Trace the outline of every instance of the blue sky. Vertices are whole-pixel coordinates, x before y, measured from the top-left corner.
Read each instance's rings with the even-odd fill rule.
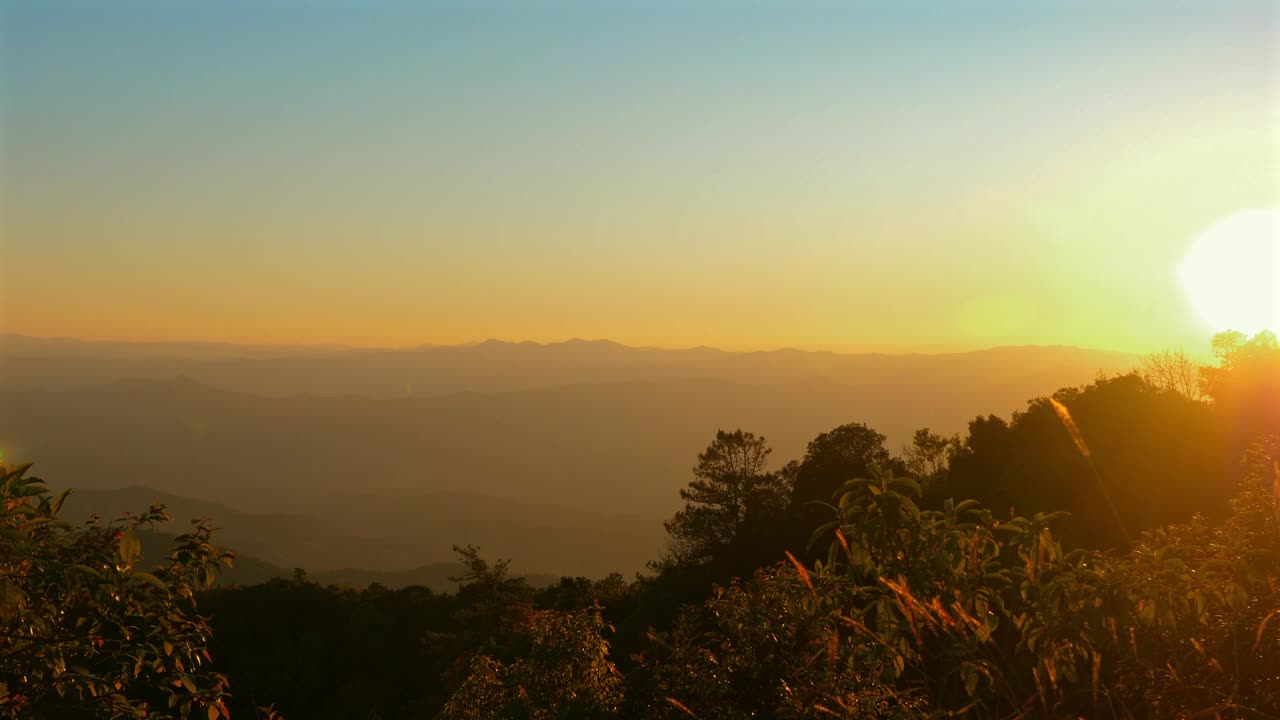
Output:
[[[1234,210],[1280,205],[1278,10],[1263,2],[610,3],[32,2],[4,2],[2,63],[3,325],[8,330],[48,335],[371,344],[604,336],[637,344],[925,349],[1016,343],[1063,343],[1136,349],[1200,341],[1208,335],[1182,301],[1172,271],[1195,232]]]

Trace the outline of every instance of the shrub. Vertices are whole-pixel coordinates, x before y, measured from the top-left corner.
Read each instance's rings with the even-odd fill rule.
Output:
[[[201,520],[177,538],[166,561],[146,571],[137,566],[142,556],[138,531],[169,519],[161,506],[105,524],[95,521],[78,526],[58,517],[67,493],[53,496],[40,479],[28,475],[29,465],[0,469],[0,705],[0,717],[83,718],[229,718],[224,701],[229,692],[224,676],[210,670],[209,628],[196,611],[194,593],[208,586],[231,557],[211,545],[212,528]]]

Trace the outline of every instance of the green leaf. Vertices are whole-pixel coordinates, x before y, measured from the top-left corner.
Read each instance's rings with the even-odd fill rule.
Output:
[[[888,488],[895,491],[913,498],[921,497],[922,491],[921,486],[916,480],[905,477],[900,477],[890,480],[887,484]]]
[[[143,571],[134,571],[131,575],[131,577],[141,580],[153,586],[162,591],[168,592],[168,588],[163,581],[151,573]]]
[[[118,552],[120,561],[126,565],[131,564],[138,558],[141,552],[141,543],[137,536],[133,526],[128,526],[121,534],[118,545]]]
[[[59,494],[50,504],[50,510],[53,515],[59,514],[68,496],[72,493],[73,489],[66,489]]]

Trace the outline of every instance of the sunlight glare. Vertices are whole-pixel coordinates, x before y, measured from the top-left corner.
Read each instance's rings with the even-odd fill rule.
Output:
[[[1213,223],[1194,239],[1179,268],[1179,277],[1189,300],[1203,322],[1215,331],[1232,330],[1252,334],[1265,330],[1280,330],[1280,211],[1273,209],[1256,209],[1236,212]]]

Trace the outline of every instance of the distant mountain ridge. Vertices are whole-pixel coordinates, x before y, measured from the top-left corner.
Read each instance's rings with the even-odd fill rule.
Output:
[[[358,568],[384,572],[453,560],[449,545],[473,543],[524,568],[551,573],[591,575],[639,570],[664,549],[663,523],[679,506],[678,490],[690,480],[690,467],[718,429],[744,428],[769,439],[774,466],[800,457],[811,438],[845,422],[863,422],[887,435],[889,449],[898,451],[917,427],[959,433],[975,415],[1011,413],[1031,398],[1137,366],[1135,356],[1073,348],[1017,347],[941,355],[851,355],[793,350],[741,354],[711,349],[656,350],[588,340],[554,344],[488,342],[473,345],[378,351],[337,349],[150,346],[135,354],[127,344],[56,342],[0,335],[0,449],[8,461],[32,461],[52,485],[98,492],[143,485],[188,500],[222,504],[219,515],[235,548],[285,567],[301,566],[317,571]],[[109,496],[97,496],[100,512],[119,507]]]
[[[831,380],[845,384],[873,384],[943,371],[962,381],[1003,376],[1012,380],[1060,372],[1078,373],[1082,368],[1112,370],[1137,366],[1135,355],[1068,347],[1009,346],[961,353],[929,354],[841,353],[787,349],[737,353],[704,347],[676,350],[632,347],[605,340],[574,340],[548,344],[491,340],[467,345],[431,346],[403,349],[359,349],[147,343],[142,344],[41,339],[0,334],[0,389],[63,389],[104,384],[123,378],[166,379],[181,375],[220,389],[280,397],[302,394],[327,395],[429,396],[468,391],[493,393],[585,383],[716,379],[758,384],[788,384],[800,378]]]

